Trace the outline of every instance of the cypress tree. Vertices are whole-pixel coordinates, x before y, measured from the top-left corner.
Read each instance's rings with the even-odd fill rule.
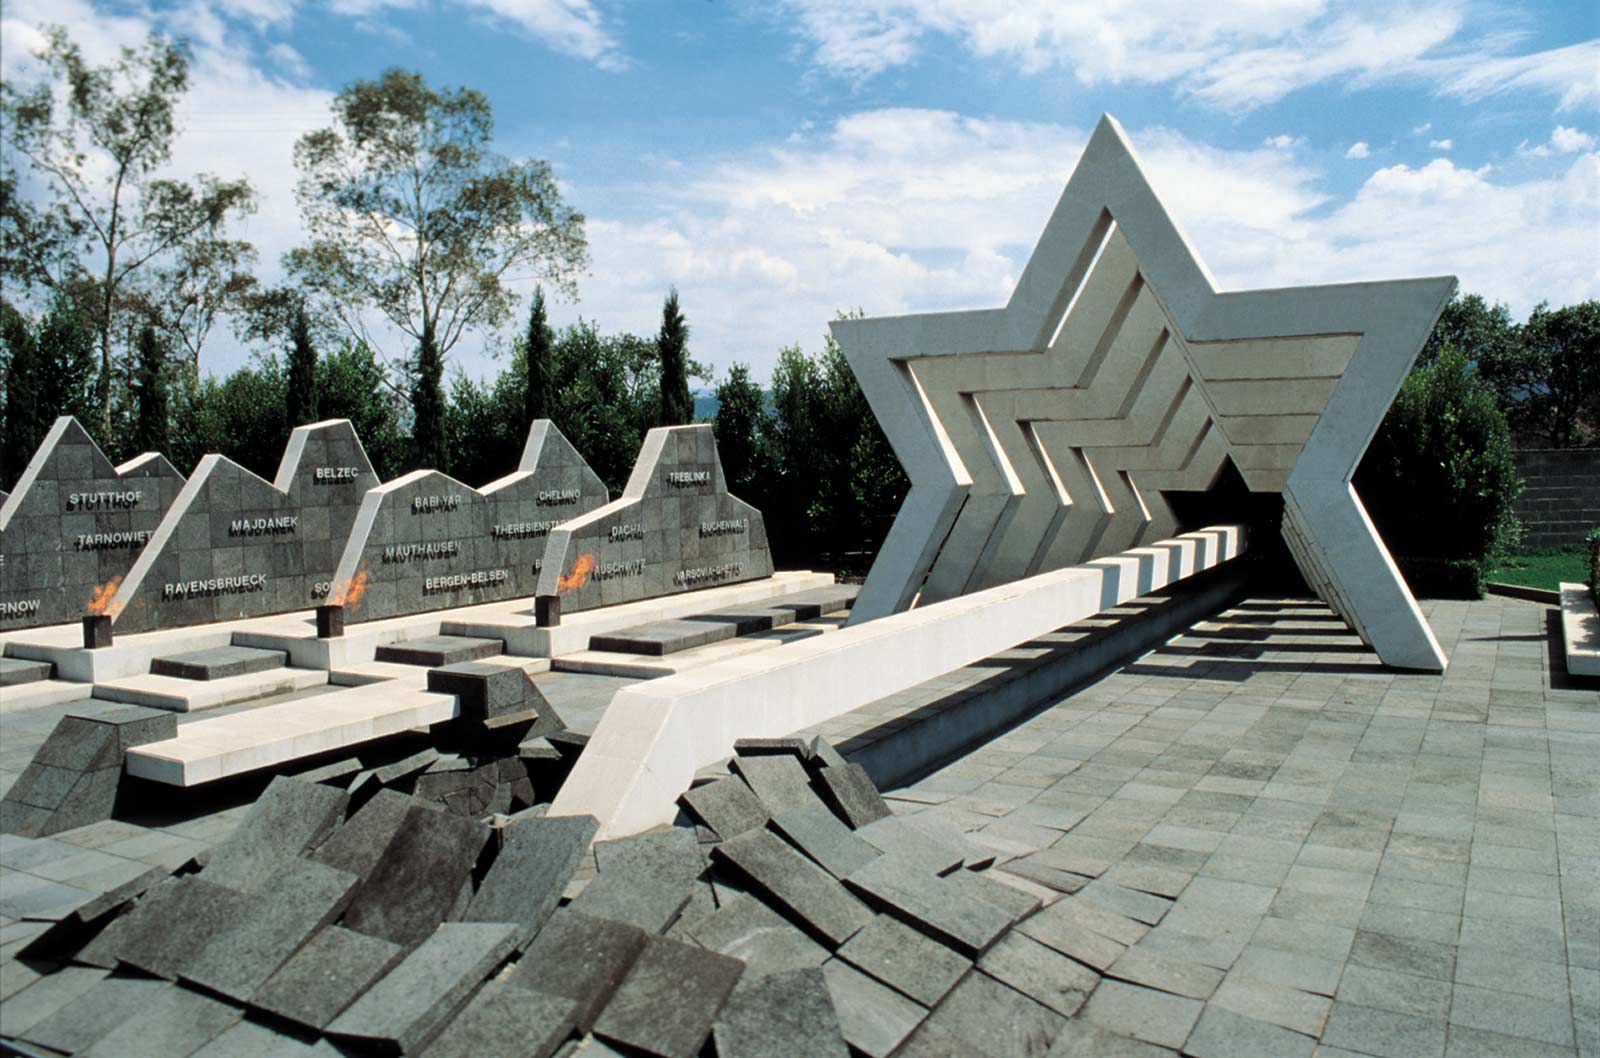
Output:
[[[525,352],[524,431],[538,418],[553,418],[554,390],[554,372],[552,336],[547,321],[544,295],[541,287],[536,287],[531,310]]]
[[[442,388],[443,363],[431,322],[425,325],[419,345],[412,395],[413,417],[413,469],[421,468],[445,470],[444,399]]]
[[[317,355],[311,340],[308,320],[303,306],[296,306],[291,319],[290,332],[291,347],[289,352],[286,393],[287,419],[290,428],[317,421],[316,361]]]
[[[164,343],[152,325],[146,323],[139,332],[137,342],[136,418],[133,438],[136,450],[162,452],[166,447],[168,435],[168,399],[166,369],[167,351]]]
[[[661,328],[657,341],[660,364],[661,408],[659,425],[668,426],[686,424],[692,422],[694,406],[688,386],[687,366],[687,347],[689,328],[680,310],[677,290],[673,287],[664,302]]]

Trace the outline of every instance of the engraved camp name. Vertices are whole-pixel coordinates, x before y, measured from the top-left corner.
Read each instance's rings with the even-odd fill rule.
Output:
[[[72,492],[67,495],[66,507],[67,511],[117,509],[129,509],[139,505],[143,495],[142,490],[125,490],[127,491]]]
[[[314,469],[313,478],[315,484],[343,484],[357,481],[361,472],[361,468],[353,466],[339,466],[335,467],[318,467]]]
[[[642,523],[623,523],[610,527],[609,538],[612,542],[631,540],[642,540],[644,536],[644,528]]]
[[[413,513],[420,514],[434,513],[458,510],[462,504],[462,497],[457,494],[445,495],[413,496],[411,507]]]
[[[554,489],[540,490],[536,497],[536,504],[548,506],[577,504],[581,499],[581,489],[574,488],[570,489]]]
[[[625,561],[604,563],[597,566],[590,576],[597,580],[606,580],[621,577],[639,576],[643,574],[645,566],[643,558]]]
[[[386,545],[382,553],[382,562],[387,563],[402,563],[452,558],[458,555],[461,549],[458,541],[448,540],[434,542]]]
[[[491,527],[491,535],[498,539],[520,539],[547,535],[555,527],[560,524],[560,520],[543,520],[537,521],[498,524]]]
[[[700,471],[671,471],[666,474],[666,480],[669,485],[680,488],[697,486],[709,484],[711,480],[711,475],[709,471],[702,470]]]
[[[239,536],[279,535],[297,532],[299,515],[286,515],[276,517],[232,520],[229,525],[229,536]]]
[[[17,619],[34,616],[40,609],[40,599],[28,599],[13,601],[0,601],[0,620]]]
[[[748,519],[727,519],[700,523],[699,534],[701,538],[744,533],[748,532]]]
[[[426,578],[423,585],[423,594],[433,594],[471,588],[486,587],[504,583],[510,578],[508,570],[500,568]]]
[[[110,533],[78,534],[76,538],[76,550],[83,551],[112,550],[126,548],[142,548],[152,535],[152,531],[128,531]]]
[[[722,580],[737,576],[742,572],[742,563],[729,563],[716,566],[685,569],[678,571],[674,577],[674,583],[680,586],[686,586]]]
[[[223,577],[167,583],[163,585],[161,596],[163,600],[177,600],[207,596],[250,593],[263,590],[266,583],[266,576],[262,574],[247,574],[235,577]]]

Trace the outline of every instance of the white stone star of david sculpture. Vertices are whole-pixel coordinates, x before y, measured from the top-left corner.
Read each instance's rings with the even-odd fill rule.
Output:
[[[1447,277],[1222,293],[1151,188],[1119,124],[1105,115],[1090,140],[1005,308],[837,321],[830,325],[912,484],[854,607],[852,623],[1099,557],[1171,535],[1179,528],[1164,492],[1207,490],[1230,459],[1252,492],[1283,495],[1283,535],[1308,582],[1391,667],[1443,671],[1445,657],[1350,484],[1357,465],[1457,281]]]

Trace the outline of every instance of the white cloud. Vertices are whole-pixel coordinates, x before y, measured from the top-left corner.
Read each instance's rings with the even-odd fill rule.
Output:
[[[779,18],[810,45],[812,62],[829,72],[859,81],[915,61],[929,37],[951,38],[979,58],[997,58],[1029,72],[1063,69],[1085,84],[1173,84],[1179,92],[1228,110],[1245,110],[1269,103],[1308,85],[1331,82],[1354,86],[1390,81],[1426,81],[1444,93],[1469,98],[1513,90],[1530,90],[1557,96],[1561,109],[1600,104],[1600,41],[1527,55],[1507,54],[1520,41],[1516,33],[1468,37],[1468,0],[1418,0],[1405,6],[1369,0],[1331,5],[1322,0],[1255,0],[1226,4],[1195,4],[1186,0],[1105,0],[1074,4],[1059,0],[785,0]]]
[[[1286,150],[1305,145],[1308,140],[1303,136],[1291,136],[1287,134],[1280,134],[1266,138],[1263,142],[1267,146],[1282,150]]]
[[[1347,159],[1364,159],[1370,157],[1370,146],[1364,141],[1357,141],[1350,146],[1345,153],[1344,157]]]
[[[1417,126],[1412,129],[1413,135],[1423,135],[1432,129],[1432,122],[1426,122]]]
[[[589,61],[602,69],[619,70],[627,67],[628,61],[620,42],[590,0],[456,0],[461,6],[485,11],[496,17],[513,23],[530,36],[543,42],[556,51]]]
[[[1449,138],[1429,140],[1429,149],[1448,152],[1453,149],[1453,140]]]
[[[1553,130],[1550,140],[1550,146],[1558,153],[1566,154],[1592,149],[1596,144],[1596,137],[1573,128],[1559,125]]]

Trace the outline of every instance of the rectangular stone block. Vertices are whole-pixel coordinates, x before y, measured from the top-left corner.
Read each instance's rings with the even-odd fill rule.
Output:
[[[693,831],[681,828],[665,828],[621,840],[598,843],[594,848],[599,873],[570,906],[575,910],[588,915],[630,923],[655,934],[664,931],[677,917],[692,895],[694,884],[706,865]]]
[[[86,1051],[119,1025],[148,1007],[176,987],[168,982],[150,978],[114,974],[105,978],[46,1018],[19,1034],[24,1041],[67,1054],[76,1054]]]
[[[466,883],[488,836],[488,829],[476,821],[423,807],[413,806],[354,896],[343,921],[351,929],[407,946],[427,939],[449,913]]]
[[[309,1028],[321,1030],[402,959],[406,951],[400,945],[331,925],[313,937],[270,976],[251,998],[249,1005]]]
[[[385,644],[376,648],[375,658],[379,661],[436,668],[460,662],[472,661],[505,653],[503,640],[477,637],[442,635]]]
[[[934,1007],[972,967],[972,961],[890,915],[880,915],[839,949],[838,956],[859,969],[927,1007]]]
[[[651,936],[641,928],[609,919],[593,918],[569,909],[559,909],[548,919],[507,979],[507,983],[575,1001],[574,1018],[579,1033],[589,1033],[602,1008],[606,1005]]]
[[[858,828],[891,814],[881,795],[861,765],[848,764],[842,767],[834,766],[821,769],[817,775],[818,791],[827,803],[853,827]]]
[[[816,799],[809,805],[790,809],[774,816],[770,827],[838,879],[842,878],[882,855],[882,851],[846,826],[833,811]]]
[[[746,782],[769,812],[774,814],[813,803],[815,796],[810,785],[810,778],[800,759],[787,755],[760,755],[747,757],[734,757],[730,763],[731,770]]]
[[[718,1058],[759,1058],[770,1055],[804,1055],[810,1058],[848,1058],[849,1053],[822,970],[811,968],[772,974],[737,991],[723,1008],[713,1027]]]
[[[170,1058],[189,1055],[240,1021],[241,1013],[237,1008],[203,995],[180,988],[169,988],[154,996],[149,1004],[105,1034],[83,1054],[87,1058]]]
[[[573,1000],[492,981],[484,985],[455,1019],[445,1027],[423,1053],[423,1058],[485,1058],[492,1055],[515,1055],[519,1058],[549,1058],[571,1033],[575,1025],[574,1013],[578,1004]]]
[[[715,847],[713,856],[728,865],[793,917],[797,922],[830,948],[836,948],[873,919],[870,911],[835,879],[776,836],[766,831],[752,831]]]
[[[175,979],[186,963],[216,936],[233,925],[235,918],[248,905],[245,895],[196,876],[191,875],[174,878],[152,889],[129,911],[114,921],[77,955],[80,962],[109,968],[123,962],[158,977]]]
[[[523,819],[499,830],[502,846],[462,919],[469,921],[515,922],[518,926],[518,946],[525,945],[543,927],[586,854],[599,824],[592,816]]]
[[[431,692],[457,694],[462,720],[481,722],[518,718],[535,719],[544,714],[544,699],[525,672],[515,667],[468,661],[431,669],[428,674],[428,688]]]
[[[515,942],[515,927],[509,924],[445,923],[326,1027],[327,1035],[368,1046],[377,1046],[412,1053],[420,1050],[463,1005],[474,988],[512,952]]]
[[[864,974],[836,957],[821,968],[844,1036],[851,1047],[870,1058],[888,1058],[924,1019],[928,1013],[926,1008]]]
[[[746,965],[744,980],[790,970],[821,966],[829,957],[828,950],[815,942],[803,931],[754,896],[722,888],[720,892],[720,905],[715,911],[696,920],[685,929],[686,934],[702,947],[738,958]]]
[[[738,777],[726,777],[685,791],[678,801],[694,819],[715,831],[719,838],[726,840],[764,825],[770,814],[748,785]]]
[[[348,794],[331,787],[280,776],[274,779],[227,840],[214,850],[203,873],[206,881],[245,893],[273,885],[285,865],[324,839],[341,820],[348,803]]]
[[[313,860],[363,878],[373,868],[403,823],[407,812],[419,804],[413,798],[393,790],[382,789],[337,828],[310,856]]]
[[[880,910],[895,916],[968,957],[980,956],[1010,925],[1010,917],[1005,911],[965,895],[957,888],[927,870],[923,864],[898,854],[886,854],[847,877],[844,884]]]
[[[149,671],[153,674],[195,680],[212,680],[271,670],[287,665],[287,653],[283,651],[230,645],[152,659]]]
[[[663,1058],[690,1058],[698,1053],[711,1031],[715,1019],[739,980],[743,967],[739,960],[663,937],[652,936],[593,1027],[598,1037]]]

